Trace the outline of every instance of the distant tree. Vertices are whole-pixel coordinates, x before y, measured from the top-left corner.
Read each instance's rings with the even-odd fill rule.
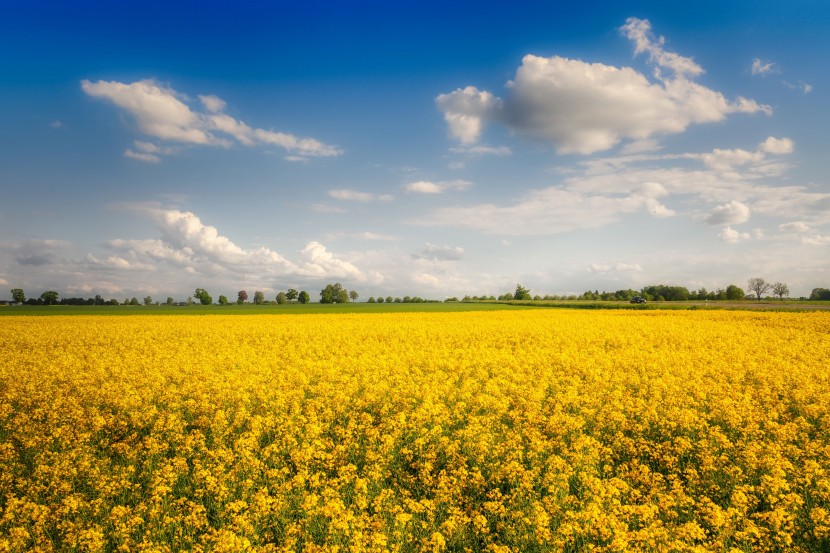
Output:
[[[246,291],[243,290],[238,292],[238,298],[237,303],[240,304],[244,303],[248,299],[248,295]]]
[[[230,303],[229,302],[228,298],[224,295],[220,295],[218,299],[218,303],[221,305],[227,305]]]
[[[261,291],[256,291],[254,295],[254,304],[258,305],[262,305],[264,303],[265,299],[264,293]]]
[[[131,298],[129,305],[134,306],[136,306],[141,305],[136,297],[132,297],[134,298]]]
[[[149,306],[150,305],[154,302],[153,301],[152,297],[148,295],[143,300],[145,306]]]
[[[174,304],[175,302],[174,298],[170,297],[168,297],[166,301],[166,304],[169,306]]]
[[[298,296],[298,302],[302,304],[306,304],[310,301],[310,297],[307,291],[301,291]]]
[[[523,287],[519,284],[517,284],[515,293],[513,295],[513,299],[518,300],[528,300],[532,299],[532,297],[529,290]]]
[[[112,306],[116,306],[119,305],[118,300],[114,298],[108,301],[108,304]]]
[[[384,303],[385,300],[384,297],[380,296],[376,299],[377,303]]]
[[[376,303],[376,302],[375,298],[370,296],[367,301],[367,303]]]
[[[200,301],[201,305],[209,305],[213,303],[212,297],[206,290],[201,288],[197,288],[194,293],[194,297]]]
[[[745,298],[745,294],[743,289],[736,285],[732,284],[727,287],[725,291],[725,299],[730,301],[741,300]]]
[[[411,299],[410,296],[404,296],[403,301],[403,303],[411,303]]]
[[[286,297],[288,301],[292,302],[298,299],[298,295],[299,295],[298,291],[295,289],[291,288],[286,291]]]
[[[287,303],[288,301],[287,294],[284,292],[279,292],[276,297],[276,299],[277,303],[281,305]]]
[[[387,296],[385,299],[386,303],[393,303],[394,300],[393,299],[391,296]]]
[[[830,289],[824,288],[814,288],[811,292],[809,299],[812,300],[830,300]]]
[[[762,298],[763,294],[770,290],[773,286],[771,284],[766,282],[763,278],[757,277],[752,277],[747,282],[747,290],[754,293],[759,302]]]
[[[783,300],[783,296],[789,296],[790,292],[788,287],[786,283],[777,282],[772,285],[773,294],[779,297],[779,300]]]
[[[103,297],[99,294],[97,295],[96,295],[93,301],[95,306],[96,305],[104,305],[107,303],[106,302]]]
[[[394,303],[402,303],[402,299],[399,297],[395,297],[394,299]]]
[[[193,297],[189,296],[186,301],[187,305],[192,305],[195,303]]]
[[[349,297],[352,302],[356,302],[359,296],[358,292],[354,290],[350,290],[348,294]]]
[[[49,290],[42,293],[40,297],[46,305],[55,305],[58,301],[59,293],[53,290]]]
[[[349,301],[349,295],[347,290],[339,283],[327,285],[320,293],[321,298],[320,303],[328,304],[331,303],[345,303]]]
[[[23,290],[19,288],[16,288],[11,290],[12,297],[12,301],[16,303],[24,303],[26,300],[25,294]]]

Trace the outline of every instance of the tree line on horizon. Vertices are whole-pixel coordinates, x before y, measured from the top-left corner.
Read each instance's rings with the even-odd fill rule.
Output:
[[[532,295],[528,289],[518,283],[515,291],[496,296],[492,295],[472,296],[466,295],[460,300],[456,297],[448,297],[444,302],[465,301],[550,301],[573,300],[604,301],[629,301],[639,296],[649,301],[738,301],[750,298],[760,300],[770,292],[781,301],[790,294],[787,284],[780,282],[770,283],[759,277],[748,279],[745,289],[734,284],[712,291],[702,288],[690,291],[687,287],[660,284],[646,286],[639,290],[627,289],[608,291],[589,290],[579,295]],[[168,305],[172,306],[200,304],[213,305],[213,297],[205,288],[199,288],[185,301],[177,301],[168,296],[164,302],[155,301],[149,294],[140,301],[137,297],[127,298],[121,301],[97,295],[93,298],[71,297],[61,298],[59,292],[52,290],[43,291],[40,296],[27,298],[23,289],[15,288],[11,290],[12,303],[30,305]],[[306,304],[312,302],[308,291],[290,288],[285,291],[278,292],[273,301],[266,299],[264,292],[255,291],[252,303],[258,305],[295,303]],[[320,292],[319,303],[326,304],[356,302],[359,297],[358,291],[349,291],[339,283],[327,284]],[[438,301],[414,296],[395,297],[371,296],[366,303],[418,303]],[[818,287],[812,290],[810,296],[798,298],[803,300],[820,301],[830,301],[830,289]],[[248,303],[249,296],[246,290],[239,290],[235,304]],[[227,305],[232,304],[226,295],[219,295],[217,305]]]

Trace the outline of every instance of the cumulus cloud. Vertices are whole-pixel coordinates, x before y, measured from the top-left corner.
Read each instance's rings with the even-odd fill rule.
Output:
[[[252,127],[224,113],[227,102],[213,95],[200,95],[199,100],[205,111],[198,111],[190,105],[187,97],[170,88],[150,79],[129,83],[123,83],[115,81],[81,81],[81,88],[88,96],[110,101],[133,117],[140,133],[159,139],[187,144],[230,147],[234,142],[246,146],[277,145],[295,155],[310,156],[335,156],[342,153],[340,149],[311,138],[300,138],[292,134]],[[159,152],[128,150],[124,154],[132,158],[153,163],[160,161]]]
[[[754,58],[751,67],[751,74],[753,75],[766,76],[772,73],[777,73],[779,72],[776,64],[772,62],[765,62],[758,58]]]
[[[751,239],[751,235],[746,232],[740,232],[731,228],[732,227],[727,226],[718,235],[719,239],[725,242],[732,243],[736,243],[746,241]]]
[[[365,203],[378,201],[383,202],[388,202],[393,200],[394,196],[387,194],[377,194],[347,189],[336,189],[328,191],[328,195],[333,198],[340,200],[361,202]]]
[[[649,21],[630,18],[620,31],[635,44],[635,54],[646,53],[655,70],[653,81],[634,69],[587,62],[557,56],[545,57],[526,55],[513,80],[507,83],[508,95],[503,99],[471,85],[437,97],[436,103],[449,127],[450,135],[469,147],[478,140],[487,122],[502,123],[516,133],[553,143],[559,153],[587,154],[610,149],[623,140],[643,141],[655,135],[681,133],[693,124],[717,122],[734,113],[772,113],[770,107],[745,98],[729,101],[720,93],[695,82],[691,79],[703,71],[692,59],[664,50],[664,38],[652,38]]]
[[[450,93],[439,95],[436,99],[437,106],[444,113],[444,118],[448,125],[451,136],[457,139],[463,144],[468,145],[476,142],[481,134],[485,120],[489,118],[502,107],[502,101],[489,92],[480,90],[473,86],[468,86]]]
[[[435,261],[454,261],[462,259],[464,255],[464,249],[460,247],[454,247],[446,245],[435,245],[428,242],[423,249],[419,253],[414,255],[415,258],[424,259]]]
[[[361,280],[366,277],[354,264],[337,256],[317,241],[310,242],[298,253],[298,261],[292,261],[268,247],[243,248],[226,236],[222,235],[216,227],[204,224],[198,216],[191,212],[136,205],[135,210],[152,218],[156,223],[161,234],[159,238],[133,240],[115,239],[105,244],[115,254],[104,259],[91,257],[87,260],[99,268],[126,269],[141,268],[151,270],[166,266],[175,267],[196,274],[221,275],[242,275],[246,278],[262,281],[287,276],[311,278],[335,278]]]
[[[408,183],[404,187],[406,191],[410,193],[429,194],[440,194],[450,190],[466,190],[472,186],[471,181],[461,180],[455,180],[451,181],[442,181],[438,182],[428,181],[416,181]]]
[[[760,144],[759,149],[765,153],[774,154],[791,154],[794,150],[794,142],[788,138],[782,138],[780,139],[769,136],[765,141]]]
[[[711,225],[731,225],[743,223],[749,220],[750,216],[750,208],[739,201],[734,200],[725,204],[715,207],[710,215],[704,221]]]

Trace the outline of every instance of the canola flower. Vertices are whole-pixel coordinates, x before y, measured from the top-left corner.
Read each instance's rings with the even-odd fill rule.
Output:
[[[428,551],[432,552],[621,551],[830,551],[830,314],[796,313],[523,310],[512,312],[266,316],[7,317],[0,330],[0,552],[96,551],[117,552],[229,551],[240,552]]]

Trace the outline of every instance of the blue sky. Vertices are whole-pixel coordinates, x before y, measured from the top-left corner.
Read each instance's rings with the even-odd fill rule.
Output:
[[[326,283],[338,281],[362,296],[500,294],[520,283],[541,295],[669,284],[715,289],[756,276],[788,283],[795,297],[830,284],[830,184],[827,173],[830,8],[819,2],[698,2],[683,6],[665,2],[595,3],[519,2],[194,3],[0,2],[0,285],[36,295],[51,288],[66,296],[185,298],[198,286],[231,297],[240,289],[273,295],[290,287],[309,290],[314,298]]]

